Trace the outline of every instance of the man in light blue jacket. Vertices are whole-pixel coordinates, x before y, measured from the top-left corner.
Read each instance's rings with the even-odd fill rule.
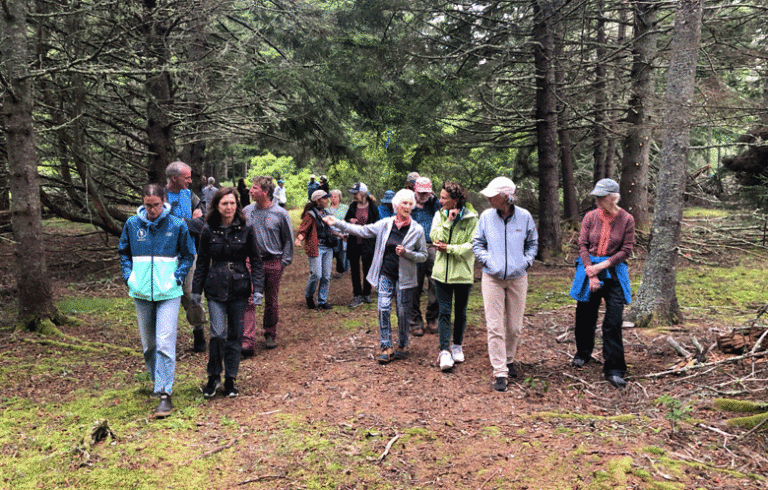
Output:
[[[508,377],[514,378],[518,376],[514,361],[522,330],[528,282],[527,269],[533,264],[538,248],[538,234],[531,214],[526,210],[514,205],[516,185],[507,177],[497,177],[481,192],[488,200],[492,208],[485,211],[480,216],[472,247],[478,261],[483,265],[482,292],[487,328],[489,356],[494,376],[493,390],[507,392]]]

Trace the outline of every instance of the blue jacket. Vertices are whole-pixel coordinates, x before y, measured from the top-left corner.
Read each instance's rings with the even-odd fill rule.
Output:
[[[436,196],[432,195],[426,202],[423,207],[414,206],[414,207],[411,213],[411,218],[417,221],[421,225],[424,230],[427,245],[432,243],[430,235],[432,223],[435,215],[441,208],[441,206]]]
[[[631,286],[628,272],[628,268],[625,262],[621,262],[614,267],[610,267],[602,271],[598,276],[602,287],[604,279],[613,279],[618,281],[624,294],[624,304],[631,304]],[[581,258],[579,257],[576,262],[576,271],[570,294],[572,298],[580,302],[588,302],[590,299],[589,279],[587,275]],[[590,256],[590,260],[593,265],[609,259],[609,257],[598,257]],[[615,273],[616,277],[612,277],[612,269]]]
[[[472,248],[478,261],[483,265],[483,272],[502,280],[513,279],[521,277],[527,273],[527,269],[532,265],[538,250],[538,234],[531,214],[525,209],[515,206],[513,214],[505,219],[500,216],[497,210],[492,208],[485,211],[481,214],[472,244]]]
[[[137,210],[137,214],[127,220],[123,229],[118,247],[124,281],[129,288],[129,297],[152,301],[161,301],[182,296],[182,284],[193,263],[196,252],[194,242],[189,233],[186,223],[181,219],[170,214],[171,206],[166,203],[160,216],[154,221],[149,221],[146,217],[146,209],[142,206]]]

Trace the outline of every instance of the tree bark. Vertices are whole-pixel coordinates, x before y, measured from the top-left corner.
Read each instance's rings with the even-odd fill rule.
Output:
[[[148,180],[153,183],[166,184],[165,169],[176,157],[174,134],[174,126],[175,122],[170,113],[173,105],[172,84],[171,75],[165,68],[168,58],[168,54],[165,41],[169,27],[161,20],[155,0],[144,0],[144,27],[146,31],[147,67],[148,74],[146,81],[147,105],[147,123],[146,128],[148,139]]]
[[[576,225],[579,221],[579,213],[577,201],[574,173],[573,154],[570,131],[566,125],[567,105],[558,102],[557,112],[561,179],[562,179],[564,218],[569,224]],[[563,45],[561,29],[558,25],[555,43],[555,49],[556,71],[555,75],[556,83],[556,91],[565,85],[565,71],[562,65]]]
[[[541,259],[545,260],[560,252],[561,244],[560,213],[558,185],[558,175],[559,171],[557,145],[557,105],[555,89],[554,44],[554,18],[556,10],[556,0],[533,0],[534,16],[534,49],[536,84],[536,126],[538,157],[539,195],[539,245],[538,254]]]
[[[676,263],[680,233],[686,177],[686,168],[689,149],[695,74],[701,35],[702,0],[680,0],[677,10],[668,79],[665,120],[667,127],[664,139],[657,186],[656,201],[649,252],[645,262],[641,285],[629,316],[630,320],[640,327],[656,324],[677,324],[683,319],[676,295]]]
[[[655,90],[653,74],[653,63],[657,50],[656,44],[658,36],[656,32],[657,6],[652,3],[637,1],[633,2],[634,16],[633,60],[631,74],[631,92],[626,120],[629,124],[628,133],[623,142],[622,172],[620,186],[623,207],[633,215],[637,229],[646,229],[649,221],[648,202],[648,173],[652,131],[650,106]]]
[[[609,172],[607,168],[607,132],[605,128],[607,100],[606,88],[607,84],[607,70],[605,65],[606,41],[603,0],[597,0],[597,20],[595,45],[595,56],[596,60],[595,71],[594,98],[593,149],[594,166],[593,183],[609,176]]]
[[[34,105],[32,80],[29,76],[27,37],[27,2],[19,1],[4,2],[0,25],[2,68],[3,79],[6,84],[3,100],[3,121],[7,144],[9,170],[12,193],[11,217],[15,248],[14,252],[19,311],[18,327],[34,330],[44,330],[51,318],[58,318],[58,313],[53,303],[52,292],[48,277],[43,239],[37,153],[35,144],[32,113]]]

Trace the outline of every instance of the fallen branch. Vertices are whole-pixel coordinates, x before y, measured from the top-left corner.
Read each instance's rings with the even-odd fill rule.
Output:
[[[208,457],[219,452],[232,447],[239,439],[239,437],[234,437],[230,442],[226,444],[213,449],[206,452],[201,455],[191,459],[184,464],[188,464],[199,459],[203,459]]]
[[[265,475],[258,477],[249,479],[238,483],[238,485],[245,485],[251,483],[265,481],[263,480],[276,479],[285,478],[285,476],[279,475]]]
[[[384,451],[377,460],[380,462],[387,456],[392,446],[400,437],[399,435],[395,435],[388,443]]]
[[[579,382],[583,384],[589,389],[594,389],[594,386],[586,381],[576,376],[564,372],[563,375],[568,378],[572,379]]]
[[[709,363],[697,364],[689,365],[679,369],[675,369],[639,376],[637,378],[645,378],[649,379],[662,377],[671,374],[679,374],[691,370],[726,364],[746,359],[763,357],[768,355],[768,350],[767,350],[756,353],[749,353],[718,361],[714,361]]]
[[[692,354],[686,349],[677,342],[672,336],[667,336],[667,343],[681,356],[685,358],[692,357]]]

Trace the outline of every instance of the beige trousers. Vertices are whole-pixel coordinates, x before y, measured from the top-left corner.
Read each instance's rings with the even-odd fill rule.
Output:
[[[515,360],[516,351],[521,337],[528,284],[527,275],[513,279],[505,280],[498,279],[484,272],[482,276],[481,290],[483,296],[487,330],[489,358],[493,369],[494,377],[506,377],[508,373],[507,365]]]

